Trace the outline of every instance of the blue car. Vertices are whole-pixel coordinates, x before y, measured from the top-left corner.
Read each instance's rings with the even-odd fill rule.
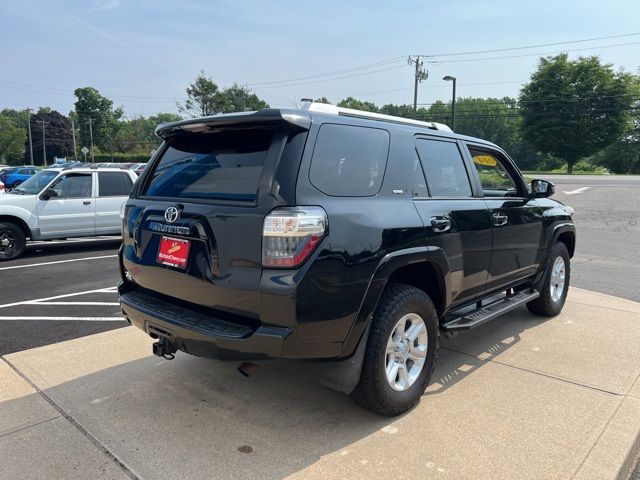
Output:
[[[11,189],[16,187],[35,174],[39,170],[34,167],[21,167],[9,173],[4,181],[5,188]]]

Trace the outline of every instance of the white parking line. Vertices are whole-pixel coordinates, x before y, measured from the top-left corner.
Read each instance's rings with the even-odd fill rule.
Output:
[[[124,317],[50,317],[28,316],[0,316],[0,321],[14,321],[18,320],[37,321],[92,321],[96,322],[115,321],[124,321]]]
[[[570,195],[583,193],[585,191],[593,187],[583,187],[570,191],[563,191],[564,194]]]
[[[49,262],[45,262],[33,264],[21,265],[5,267],[0,267],[0,271],[5,270],[9,270],[42,266],[49,265],[66,263],[84,261],[100,259],[109,258],[114,258],[118,256],[114,254],[115,255],[107,255],[101,256],[87,257],[75,259],[62,260]]]
[[[116,293],[116,287],[105,287],[107,288],[97,289],[87,291],[72,293],[55,296],[23,301],[0,305],[0,309],[5,308],[22,305],[29,304],[37,304],[40,302],[44,302],[64,298],[66,298],[83,295],[94,293]]]

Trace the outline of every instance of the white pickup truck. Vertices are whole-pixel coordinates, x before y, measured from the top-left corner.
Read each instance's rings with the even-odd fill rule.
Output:
[[[18,257],[24,250],[27,239],[36,240],[47,240],[91,236],[117,234],[121,233],[120,209],[130,193],[137,176],[133,171],[115,168],[49,168],[40,171],[16,188],[0,197],[0,261],[8,260]]]

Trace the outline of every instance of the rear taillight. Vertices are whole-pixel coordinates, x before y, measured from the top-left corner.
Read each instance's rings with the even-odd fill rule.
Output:
[[[321,207],[283,207],[275,209],[265,217],[263,228],[263,238],[262,261],[264,267],[296,268],[301,265],[314,250],[328,231],[328,222],[326,213]]]

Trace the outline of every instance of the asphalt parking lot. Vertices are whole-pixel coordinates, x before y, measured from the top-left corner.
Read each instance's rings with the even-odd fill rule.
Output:
[[[30,244],[22,257],[13,261],[0,263],[0,355],[10,353],[117,328],[127,325],[121,318],[115,288],[118,279],[117,252],[120,242],[119,238],[108,237],[99,239],[88,239],[69,241],[41,242]]]
[[[385,465],[402,477],[410,471],[419,479],[421,471],[395,460],[385,461],[384,438],[397,450],[404,448],[393,435],[399,430],[417,433],[411,423],[417,413],[411,413],[395,423],[375,417],[353,405],[348,399],[318,387],[306,374],[303,366],[267,367],[253,382],[243,383],[233,369],[183,355],[173,362],[148,358],[150,342],[132,329],[122,329],[116,336],[90,344],[80,338],[128,326],[121,318],[116,296],[118,238],[104,238],[62,242],[42,242],[30,245],[23,258],[0,264],[0,356],[10,355],[12,363],[34,374],[28,379],[56,405],[65,405],[65,412],[93,437],[100,431],[101,441],[126,465],[136,465],[135,472],[124,469],[126,476],[152,478],[154,460],[142,460],[135,450],[162,452],[157,477],[178,478],[183,467],[183,478],[200,477],[212,465],[227,478],[265,477],[278,478],[297,473],[299,478],[326,478],[339,476],[325,465],[344,463],[343,473],[359,465],[354,478],[365,473],[371,476]],[[634,354],[615,343],[614,333],[603,339],[605,345],[591,345],[593,355],[576,345],[585,361],[603,359],[598,352],[616,349],[616,368],[611,373],[595,362],[588,374],[563,370],[563,361],[547,367],[541,357],[526,357],[547,346],[526,337],[546,330],[562,351],[561,335],[573,320],[560,318],[549,324],[514,315],[510,321],[490,326],[478,335],[446,343],[440,368],[420,413],[435,429],[455,423],[460,429],[461,443],[451,445],[458,449],[470,441],[476,452],[504,449],[515,470],[499,469],[495,478],[506,478],[526,462],[526,445],[505,445],[502,440],[527,425],[527,442],[548,442],[548,464],[535,471],[523,472],[522,478],[541,478],[539,474],[565,478],[589,465],[586,458],[577,466],[562,468],[561,442],[574,453],[584,446],[568,437],[604,439],[617,411],[607,395],[617,398],[639,383],[625,373],[624,368],[633,364]],[[635,284],[640,275],[640,177],[547,177],[556,183],[556,198],[574,207],[578,233],[577,253],[573,261],[572,286],[640,302],[640,294]],[[550,400],[544,395],[533,404],[520,394],[509,417],[494,405],[501,399],[483,389],[482,383],[500,375],[517,390],[539,383],[541,393],[547,387],[545,376],[564,383],[557,394],[565,400],[554,408],[538,403]],[[425,461],[424,479],[455,472],[453,458],[464,462],[464,451],[445,455],[433,454]],[[180,467],[180,456],[191,453],[182,446],[172,453],[172,431],[188,432],[198,455],[212,455],[210,462],[193,457],[191,465]],[[237,449],[212,452],[207,437],[227,438]],[[563,429],[551,422],[553,414],[567,415],[570,410],[579,423]],[[61,373],[48,363],[59,359],[76,364],[74,374]],[[495,365],[504,365],[541,376],[519,378]],[[588,317],[595,307],[583,308],[579,297],[574,303],[575,315]],[[448,402],[458,402],[451,410],[451,418],[432,416]],[[485,429],[494,429],[497,435],[490,445],[478,443]],[[49,345],[39,358],[31,359],[27,350]],[[116,390],[127,394],[121,406],[111,404]],[[184,411],[168,405],[170,397],[186,406]],[[610,420],[600,425],[593,415],[600,411]],[[564,384],[576,384],[590,391],[579,393]],[[251,462],[242,455],[255,449],[257,457]],[[263,395],[265,404],[257,406],[250,399]],[[494,365],[483,363],[485,354],[496,361]],[[316,462],[323,465],[308,473],[306,469]],[[407,463],[415,462],[414,454],[407,452]],[[626,332],[637,341],[638,329]],[[128,448],[119,450],[120,435]],[[360,456],[350,465],[351,451]],[[619,312],[634,310],[624,303]],[[289,379],[299,391],[288,390]],[[113,424],[106,428],[100,422],[105,419]],[[135,416],[122,412],[124,404]],[[164,424],[166,437],[158,438]],[[304,405],[312,406],[315,413],[309,413]],[[146,411],[147,403],[158,411]],[[469,395],[479,395],[474,404]],[[236,419],[218,415],[236,414]],[[372,457],[383,462],[375,466]],[[4,431],[0,421],[0,440]]]

